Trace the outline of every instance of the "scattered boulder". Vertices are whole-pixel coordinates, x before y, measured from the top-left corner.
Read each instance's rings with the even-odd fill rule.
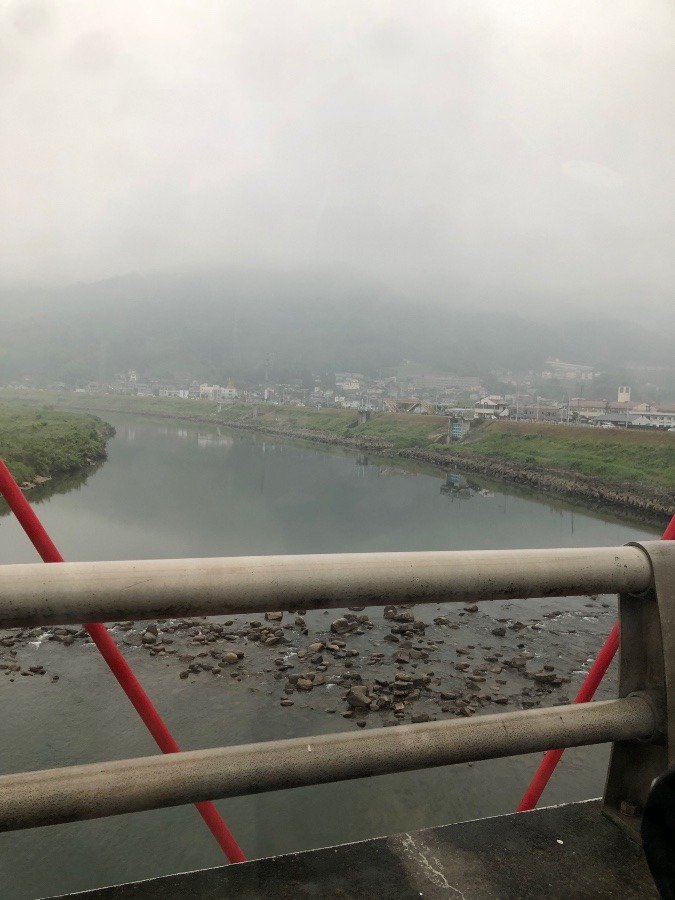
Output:
[[[368,692],[366,686],[357,684],[351,687],[345,698],[348,704],[354,709],[369,709],[372,701],[372,698],[368,696]]]

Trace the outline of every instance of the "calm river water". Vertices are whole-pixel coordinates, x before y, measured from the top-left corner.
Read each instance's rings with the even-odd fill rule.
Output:
[[[484,493],[446,486],[445,476],[402,470],[346,452],[322,450],[251,434],[112,416],[118,434],[109,444],[109,460],[76,489],[49,497],[39,507],[40,516],[67,560],[80,560],[265,554],[610,545],[657,536],[655,531],[488,486]],[[219,802],[225,818],[250,858],[334,844],[513,810],[537,761],[527,757],[276,793]],[[0,836],[0,893],[5,900],[41,897],[223,863],[220,852],[191,806]],[[8,772],[149,754],[156,750],[91,646],[64,647],[47,641],[29,651],[61,678],[0,679],[0,710],[3,720],[0,771]],[[327,712],[313,696],[287,710],[270,698],[270,676],[223,688],[215,678],[194,684],[178,679],[175,670],[139,651],[134,665],[184,750],[355,728],[354,724]],[[602,792],[608,748],[586,748],[569,752],[545,799],[551,803],[596,796]],[[0,518],[0,563],[36,561],[36,555],[11,517]],[[584,617],[582,601],[555,601],[572,606],[596,636],[587,649],[590,654],[611,626],[615,609]],[[533,614],[533,602],[509,605],[513,614]],[[327,627],[316,612],[308,625]]]

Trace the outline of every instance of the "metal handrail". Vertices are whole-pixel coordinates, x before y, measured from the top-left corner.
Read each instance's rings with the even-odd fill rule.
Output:
[[[456,551],[207,558],[203,559],[122,561],[80,563],[12,565],[0,566],[0,628],[71,624],[84,622],[175,618],[195,615],[250,614],[276,610],[341,608],[356,605],[453,602],[609,593],[642,593],[650,587],[651,571],[648,555],[638,546],[544,550]]]
[[[657,714],[648,697],[636,693],[623,699],[483,716],[473,719],[450,720],[357,732],[333,734],[84,765],[0,777],[0,831],[50,825],[215,799],[540,751],[553,746],[566,747],[603,743],[616,740],[649,739],[657,729]]]
[[[52,565],[11,565],[0,567],[0,627],[224,614],[373,605],[582,595],[616,591],[624,597],[653,596],[654,558],[670,570],[675,563],[675,548],[658,541],[616,548],[408,553],[381,553],[76,563]],[[378,729],[86,765],[0,777],[0,830],[32,827],[212,799],[538,751],[605,742],[646,741],[661,733],[663,713],[648,689],[617,700]]]

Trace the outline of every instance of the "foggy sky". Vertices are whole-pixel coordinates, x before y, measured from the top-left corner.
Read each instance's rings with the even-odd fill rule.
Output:
[[[407,290],[443,292],[460,283],[551,297],[562,293],[608,303],[616,296],[664,296],[675,283],[675,177],[675,7],[670,0],[440,0],[377,2],[373,0],[142,0],[16,0],[0,4],[0,284],[63,283],[168,268],[233,265],[299,267],[342,264]]]

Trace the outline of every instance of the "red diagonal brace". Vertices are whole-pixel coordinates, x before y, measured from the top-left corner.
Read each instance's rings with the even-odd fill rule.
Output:
[[[615,655],[619,645],[619,624],[617,621],[613,627],[579,691],[573,702],[578,703],[590,702]],[[519,804],[516,811],[521,812],[534,809],[564,753],[564,749],[555,749],[546,752]],[[675,514],[661,537],[662,540],[675,540]]]
[[[163,753],[180,752],[180,748],[148,696],[103,624],[99,623],[88,623],[84,626],[115,677]],[[60,563],[65,561],[49,536],[9,471],[4,461],[0,458],[0,491],[45,563]],[[245,856],[212,801],[204,801],[195,804],[197,809],[230,862],[235,863],[247,861]]]

